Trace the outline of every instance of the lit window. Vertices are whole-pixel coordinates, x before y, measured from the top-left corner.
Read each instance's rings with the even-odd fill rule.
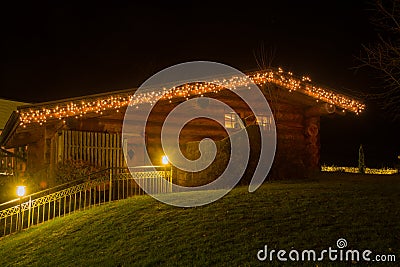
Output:
[[[270,131],[272,127],[272,116],[260,115],[256,115],[256,120],[258,125],[259,125],[261,129],[268,131]]]
[[[226,114],[225,115],[225,127],[228,128],[235,129],[240,128],[239,121],[240,119],[236,113],[228,113]]]

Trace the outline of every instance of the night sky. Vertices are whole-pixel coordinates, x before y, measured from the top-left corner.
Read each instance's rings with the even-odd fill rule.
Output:
[[[0,18],[1,36],[0,85],[2,98],[32,103],[136,87],[156,72],[174,64],[196,60],[206,60],[224,63],[243,71],[257,70],[254,53],[261,53],[263,48],[266,55],[274,51],[272,66],[281,67],[298,75],[309,75],[315,82],[348,92],[370,92],[381,86],[374,73],[366,69],[354,70],[359,63],[356,58],[360,53],[361,45],[374,42],[376,35],[369,21],[371,3],[367,1],[264,1],[264,5],[245,1],[217,5],[213,2],[199,2],[174,4],[169,1],[163,4],[149,1],[139,5],[133,1],[84,4],[45,2],[34,2],[2,5]],[[345,117],[324,118],[321,124],[321,163],[341,165],[356,165],[359,146],[363,143],[367,166],[392,166],[400,153],[399,122],[395,123],[388,118],[386,113],[379,109],[374,102],[367,101],[367,111],[359,116],[349,114]]]

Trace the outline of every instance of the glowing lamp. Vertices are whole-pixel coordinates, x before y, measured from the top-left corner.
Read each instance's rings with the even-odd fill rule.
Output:
[[[21,197],[23,197],[25,195],[26,191],[26,187],[24,186],[17,186],[17,191],[16,191],[18,196]]]
[[[169,164],[169,161],[167,156],[166,155],[162,156],[162,159],[161,160],[163,165],[165,165]]]

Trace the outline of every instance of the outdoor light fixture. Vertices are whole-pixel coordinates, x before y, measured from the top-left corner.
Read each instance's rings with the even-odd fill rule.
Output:
[[[163,155],[162,158],[162,164],[165,165],[169,164],[169,161],[167,156],[165,155]]]
[[[16,191],[18,196],[21,197],[23,197],[25,195],[26,191],[26,187],[24,186],[17,186],[17,191]]]

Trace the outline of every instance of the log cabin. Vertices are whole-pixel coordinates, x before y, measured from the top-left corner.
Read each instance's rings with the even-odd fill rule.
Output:
[[[125,111],[134,96],[135,89],[129,89],[29,105],[21,105],[9,118],[0,137],[0,144],[2,148],[15,151],[22,155],[27,167],[23,170],[15,170],[16,174],[23,179],[36,179],[39,184],[45,180],[46,187],[56,184],[54,177],[58,164],[71,160],[80,160],[99,168],[151,165],[160,165],[163,152],[160,143],[160,134],[163,122],[174,107],[189,99],[197,98],[198,102],[193,102],[193,109],[207,109],[207,102],[201,100],[204,95],[219,100],[233,108],[235,112],[219,111],[224,123],[224,127],[208,119],[200,118],[188,123],[182,130],[179,140],[183,154],[189,158],[198,156],[198,142],[204,138],[210,138],[219,144],[219,153],[223,153],[224,141],[230,131],[249,130],[252,148],[257,147],[257,136],[268,132],[276,124],[277,148],[275,158],[270,174],[271,179],[300,178],[320,169],[320,116],[344,115],[348,113],[360,114],[365,107],[361,101],[330,88],[313,83],[308,77],[298,77],[279,68],[245,73],[259,87],[271,108],[273,117],[262,112],[255,114],[230,91],[223,88],[208,90],[203,88],[202,92],[197,92],[196,85],[186,84],[187,94],[172,94],[156,103],[147,122],[146,132],[123,140],[121,135]],[[181,185],[191,186],[205,183],[204,177],[209,177],[219,172],[221,168],[218,164],[201,175],[195,175],[176,170],[174,182]],[[136,138],[146,138],[146,147],[139,146]],[[252,149],[251,161],[257,161],[257,149]],[[146,148],[152,161],[146,162],[144,154]],[[250,133],[255,125],[259,125],[254,133]]]

